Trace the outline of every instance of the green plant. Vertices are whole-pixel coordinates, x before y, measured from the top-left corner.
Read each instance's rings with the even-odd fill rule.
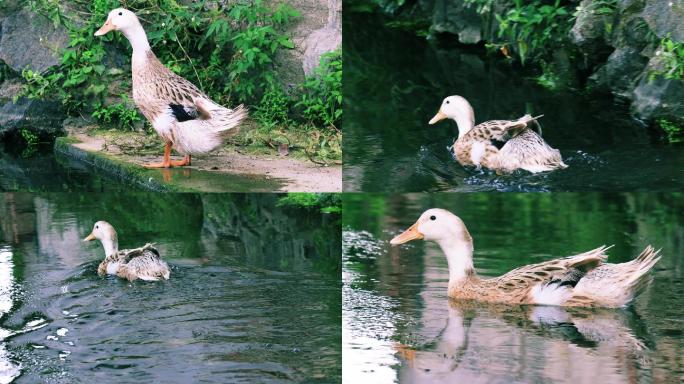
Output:
[[[26,146],[22,152],[21,156],[26,158],[31,156],[36,152],[38,143],[39,143],[39,139],[37,135],[33,132],[27,129],[21,129],[20,133],[22,137],[25,142]]]
[[[300,146],[319,159],[338,158],[338,133],[335,127],[341,118],[341,55],[326,55],[322,68],[316,71],[316,78],[309,78],[292,93],[284,91],[275,72],[275,58],[281,50],[292,49],[294,45],[285,32],[285,28],[300,14],[285,2],[270,2],[263,0],[236,0],[228,2],[160,0],[153,2],[141,0],[72,0],[68,9],[57,0],[30,0],[33,9],[69,31],[71,40],[63,53],[61,66],[41,74],[28,70],[24,72],[25,85],[23,95],[35,98],[53,97],[61,101],[72,116],[88,114],[103,125],[129,130],[142,118],[125,97],[130,94],[130,66],[126,62],[119,68],[110,64],[118,61],[110,53],[119,51],[125,58],[131,50],[129,44],[119,32],[95,38],[92,33],[103,24],[110,10],[122,6],[133,10],[141,19],[153,50],[165,66],[194,83],[218,103],[225,105],[247,104],[259,126],[253,133],[245,129],[241,135],[248,144],[273,146],[273,142],[290,144],[292,138],[301,139]]]
[[[289,5],[282,3],[272,6],[261,0],[240,0],[211,5],[206,1],[198,1],[185,5],[173,0],[162,0],[151,2],[141,0],[121,1],[115,0],[75,1],[79,12],[67,11],[56,0],[31,0],[31,7],[69,30],[70,42],[62,54],[61,66],[45,74],[26,73],[27,82],[24,94],[39,97],[53,95],[63,102],[69,112],[91,111],[101,108],[111,84],[123,82],[124,90],[131,88],[126,82],[128,65],[124,70],[104,67],[108,56],[104,48],[108,45],[112,51],[129,52],[131,48],[120,34],[114,33],[101,37],[94,37],[92,33],[103,24],[110,10],[123,5],[136,12],[145,25],[150,43],[160,60],[174,72],[193,81],[217,102],[225,104],[238,103],[257,105],[263,96],[263,91],[275,86],[274,58],[279,49],[290,49],[295,46],[281,30],[299,14]],[[82,15],[88,15],[87,19],[81,20]]]
[[[277,125],[289,125],[291,122],[289,117],[290,103],[291,105],[290,99],[285,93],[280,86],[272,85],[265,91],[259,104],[255,109],[254,116],[259,123],[269,131]]]
[[[525,2],[521,0],[514,0],[513,5],[505,14],[494,14],[499,24],[498,37],[504,41],[497,44],[509,51],[514,51],[518,56],[523,66],[528,59],[535,60],[547,54],[556,46],[562,43],[570,27],[571,16],[565,6],[560,4],[560,0],[556,0],[553,5],[545,4],[540,0]]]
[[[295,106],[302,109],[302,113],[312,124],[322,124],[336,129],[340,124],[342,113],[342,59],[341,50],[323,54],[320,60],[320,64],[316,69],[312,75],[307,77],[302,87],[302,93],[300,101]]]
[[[141,116],[136,109],[132,107],[127,95],[123,94],[121,96],[122,102],[105,106],[99,104],[95,105],[95,108],[91,115],[94,118],[99,122],[114,125],[121,129],[133,129],[135,123],[142,120]]]
[[[684,142],[684,127],[670,120],[662,118],[664,119],[658,119],[657,122],[658,126],[662,129],[668,142],[673,143],[679,143]]]
[[[660,42],[655,54],[657,58],[657,64],[649,72],[649,79],[653,79],[657,76],[662,76],[668,79],[684,79],[684,44],[675,41],[670,38],[670,34],[660,40]]]
[[[310,209],[317,209],[324,213],[336,213],[338,214],[342,212],[342,200],[340,194],[334,193],[288,193],[287,195],[280,198],[277,203],[277,206],[289,206]]]

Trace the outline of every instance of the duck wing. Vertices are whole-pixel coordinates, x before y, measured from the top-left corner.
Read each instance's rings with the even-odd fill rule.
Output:
[[[170,270],[167,263],[162,260],[160,254],[152,244],[148,243],[143,247],[131,250],[127,250],[124,257],[125,263],[120,266],[118,271],[117,276],[127,279],[131,281],[137,279],[152,281],[163,279],[168,279],[170,275]]]
[[[134,101],[151,123],[161,114],[170,114],[177,122],[182,122],[201,118],[201,113],[194,103],[193,98],[209,98],[189,81],[166,68],[152,52],[149,51],[145,65],[139,68],[134,66],[133,81],[134,85],[133,89]]]
[[[603,264],[607,257],[605,252],[609,247],[603,246],[581,254],[520,267],[490,281],[501,294],[506,295],[518,296],[521,303],[536,304],[561,305],[572,297],[572,290],[587,273]]]
[[[489,140],[497,142],[505,142],[520,134],[528,129],[530,123],[536,123],[537,119],[544,115],[541,115],[534,117],[528,114],[516,120],[492,120],[481,123],[474,127],[469,133],[482,140]]]

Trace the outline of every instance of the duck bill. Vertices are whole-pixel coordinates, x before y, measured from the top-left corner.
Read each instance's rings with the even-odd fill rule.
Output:
[[[402,233],[393,238],[390,242],[391,245],[398,245],[414,240],[419,239],[423,239],[424,235],[418,231],[417,226],[418,228],[418,223],[416,223]]]
[[[115,30],[115,27],[109,18],[105,23],[100,29],[95,32],[94,36],[101,36],[113,30]]]
[[[90,241],[95,240],[95,237],[92,233],[88,235],[83,241],[83,242],[87,242]]]
[[[443,113],[444,112],[438,111],[437,113],[429,122],[430,125],[434,124],[448,117]]]

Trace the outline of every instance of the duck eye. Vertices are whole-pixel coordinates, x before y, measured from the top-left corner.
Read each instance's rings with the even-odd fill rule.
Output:
[[[431,217],[430,215],[430,220],[434,221],[435,219],[436,221],[436,216],[432,215]]]
[[[447,99],[445,103],[448,104],[451,102],[448,100]]]
[[[118,15],[121,16],[122,16],[122,12],[119,12]]]
[[[97,229],[99,229],[99,226],[97,225],[94,227]]]

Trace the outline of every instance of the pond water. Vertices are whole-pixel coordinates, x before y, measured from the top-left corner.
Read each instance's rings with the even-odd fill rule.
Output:
[[[116,169],[107,172],[90,164],[88,161],[75,159],[68,155],[53,152],[52,145],[46,144],[32,151],[10,143],[4,144],[0,143],[0,192],[4,191],[93,192],[108,192],[139,191],[148,189],[126,179],[129,175]],[[193,191],[212,192],[268,192],[280,190],[285,184],[285,180],[260,175],[240,174],[231,174],[193,168],[182,168],[140,170],[136,180],[145,180],[151,184],[150,189],[163,189],[169,185]],[[150,162],[156,161],[150,158]]]
[[[233,383],[340,382],[341,367],[340,216],[328,215],[302,209],[276,206],[278,195],[264,194],[243,195],[79,194],[40,194],[0,193],[0,383],[83,383],[104,382]],[[152,240],[172,268],[171,279],[163,282],[129,282],[113,277],[99,277],[95,271],[105,252],[98,242],[81,242],[98,219],[107,219],[117,228],[121,248],[133,248]]]
[[[410,32],[383,27],[385,21],[377,15],[345,13],[343,47],[345,54],[344,191],[408,192],[431,191],[615,191],[675,191],[684,189],[684,151],[681,145],[668,145],[630,116],[628,106],[608,95],[550,91],[540,86],[527,74],[495,57],[483,55],[484,48],[467,49],[431,42]],[[456,162],[448,149],[457,136],[457,125],[450,120],[431,126],[427,123],[438,109],[444,97],[455,94],[463,96],[473,105],[477,122],[495,119],[517,118],[526,113],[545,115],[541,120],[543,136],[555,148],[560,150],[569,169],[535,175],[523,172],[505,176],[465,169]]]
[[[50,191],[54,192],[67,191],[91,191],[95,192],[133,190],[138,189],[133,186],[123,186],[121,182],[92,172],[82,163],[71,161],[63,157],[59,158],[54,155],[51,145],[42,145],[35,151],[28,151],[14,143],[0,143],[0,192],[7,191]]]
[[[684,200],[682,194],[483,194],[345,195],[343,226],[343,382],[405,383],[540,383],[544,382],[591,383],[676,383],[684,378],[684,291]],[[663,257],[655,267],[651,286],[630,307],[623,309],[568,309],[546,306],[501,306],[451,300],[446,295],[448,276],[446,259],[436,244],[416,241],[390,249],[389,239],[412,224],[424,210],[432,207],[446,208],[461,216],[473,237],[475,247],[474,262],[477,273],[484,276],[497,276],[522,265],[574,254],[606,244],[616,245],[608,253],[611,262],[624,262],[634,257],[648,244],[661,248]]]

